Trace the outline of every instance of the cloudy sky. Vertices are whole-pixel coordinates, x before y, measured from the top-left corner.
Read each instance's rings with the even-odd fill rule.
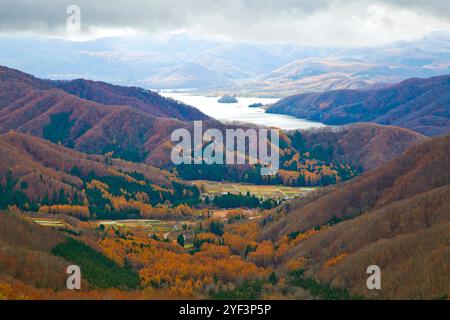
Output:
[[[442,30],[450,31],[450,0],[250,0],[124,0],[97,0],[0,0],[0,34],[12,35],[19,34],[44,35],[85,39],[95,37],[116,35],[147,34],[159,36],[183,32],[192,36],[234,41],[279,42],[292,42],[311,45],[343,45],[347,46],[376,45],[402,40],[411,40],[433,31]],[[66,22],[69,15],[66,12],[69,5],[78,5],[81,10],[81,31],[75,35],[67,32]]]

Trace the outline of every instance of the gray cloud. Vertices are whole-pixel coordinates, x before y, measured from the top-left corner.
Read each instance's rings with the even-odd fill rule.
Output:
[[[135,0],[120,1],[116,0],[108,1],[74,0],[41,0],[37,1],[17,0],[1,0],[0,5],[0,25],[3,30],[37,28],[51,29],[63,26],[67,17],[65,10],[69,5],[74,4],[81,7],[85,24],[93,25],[135,27],[147,28],[151,30],[162,27],[166,28],[190,26],[200,19],[217,17],[235,21],[248,18],[259,19],[265,19],[274,16],[287,15],[294,16],[299,13],[306,12],[313,12],[327,6],[327,1],[322,0],[314,1],[283,0],[279,1],[237,0],[232,1],[222,0],[153,0],[149,1]]]
[[[398,8],[403,8],[415,10],[419,12],[429,14],[440,17],[446,20],[450,20],[450,2],[447,0],[382,0],[379,2],[389,5],[395,6]]]
[[[116,0],[103,1],[83,0],[0,0],[0,32],[4,34],[12,32],[28,32],[40,34],[60,35],[65,33],[66,9],[71,3],[80,6],[82,15],[82,31],[86,34],[100,28],[107,29],[124,29],[129,28],[149,33],[155,33],[161,31],[184,30],[195,35],[224,37],[237,40],[314,42],[321,43],[358,43],[367,40],[378,43],[415,36],[418,32],[450,28],[450,6],[447,0],[327,0],[272,0],[153,0],[149,1],[129,0],[122,1]]]

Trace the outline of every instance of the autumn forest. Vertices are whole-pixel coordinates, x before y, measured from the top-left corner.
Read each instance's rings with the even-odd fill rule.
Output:
[[[274,176],[263,176],[260,164],[226,165],[174,165],[170,160],[172,130],[176,128],[192,129],[192,120],[203,120],[208,127],[223,130],[237,125],[221,123],[190,106],[143,89],[85,80],[61,81],[43,80],[17,70],[0,66],[0,299],[323,299],[448,299],[450,278],[448,269],[450,216],[449,189],[449,161],[450,139],[449,135],[429,136],[397,126],[363,123],[304,130],[282,130],[279,144],[280,168]],[[374,263],[384,269],[383,290],[368,290],[365,269]],[[66,285],[68,265],[78,265],[82,271],[81,290],[69,290]],[[246,129],[259,127],[246,124]]]

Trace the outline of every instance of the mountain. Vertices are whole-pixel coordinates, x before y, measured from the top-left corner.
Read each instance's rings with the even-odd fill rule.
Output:
[[[56,89],[60,89],[81,98],[102,104],[107,105],[128,106],[153,116],[167,118],[173,118],[185,121],[202,120],[210,119],[209,117],[193,107],[172,99],[161,96],[155,92],[136,87],[129,87],[114,85],[108,83],[96,81],[81,79],[61,81],[42,80],[31,75],[9,68],[0,66],[1,82],[14,82],[20,85],[26,84],[33,88],[41,90]],[[6,95],[7,91],[2,94]],[[21,87],[25,90],[27,88]]]
[[[125,295],[132,299],[138,299],[136,292],[128,291],[137,287],[139,280],[138,274],[119,264],[106,256],[99,245],[86,237],[81,237],[76,240],[69,238],[67,233],[76,234],[75,227],[82,224],[79,220],[71,217],[61,217],[65,227],[60,229],[40,226],[31,217],[12,211],[13,212],[0,214],[0,293],[1,299],[34,300],[52,299],[61,300],[87,298],[96,299],[100,296],[104,299],[121,299]],[[74,263],[82,266],[84,273],[81,282],[82,290],[67,290],[66,282],[67,278],[66,270],[68,266]],[[120,287],[120,290],[103,290],[112,287]],[[60,250],[67,247],[71,248],[70,255],[65,255],[70,250]]]
[[[143,162],[159,167],[165,168],[170,165],[170,155],[171,149],[170,134],[177,128],[192,129],[192,123],[172,118],[177,117],[185,119],[203,119],[205,130],[209,127],[225,130],[225,126],[214,120],[207,117],[192,107],[170,100],[165,99],[152,92],[138,88],[117,86],[106,83],[86,80],[60,81],[42,80],[9,68],[0,68],[0,134],[12,130],[34,135],[82,152],[94,154],[107,154],[108,156],[138,162]],[[334,164],[347,163],[363,171],[380,165],[401,153],[406,148],[424,138],[420,135],[401,128],[365,124],[343,128],[301,132],[301,136],[283,137],[286,151],[282,162],[289,163],[288,168],[298,167],[290,157],[307,152],[312,154],[299,162],[310,160]],[[308,167],[305,163],[302,168]]]
[[[107,83],[81,79],[69,81],[54,81],[55,86],[69,93],[84,99],[107,105],[124,105],[134,107],[143,112],[153,116],[167,118],[174,118],[185,121],[202,120],[210,119],[197,109],[180,102],[167,98],[161,96],[155,92],[136,87],[127,87],[115,85]]]
[[[43,228],[35,224],[31,221],[2,213],[0,216],[0,281],[2,284],[2,298],[6,300],[5,291],[10,291],[10,295],[16,299],[21,299],[32,296],[38,299],[45,296],[45,291],[39,292],[39,288],[54,288],[49,291],[64,289],[65,277],[63,270],[70,263],[62,258],[51,255],[51,249],[58,244],[64,241],[65,236],[55,230],[48,228]],[[87,285],[86,281],[82,281],[84,285]],[[28,292],[25,296],[24,291]]]
[[[238,94],[285,97],[293,94],[340,89],[367,89],[387,83],[394,83],[413,77],[423,78],[447,74],[450,66],[450,38],[448,33],[433,33],[416,41],[402,42],[376,47],[349,48],[304,46],[292,43],[288,44],[274,43],[267,44],[201,40],[182,35],[167,36],[163,39],[143,36],[104,38],[82,42],[76,42],[44,37],[10,36],[0,36],[0,47],[9,48],[0,52],[0,64],[27,71],[42,78],[57,79],[73,79],[82,78],[105,81],[116,84],[138,86],[147,88],[170,89],[177,88],[222,93],[234,92]]]
[[[320,281],[328,283],[335,287],[344,287],[349,289],[351,293],[373,298],[406,298],[419,297],[425,299],[441,298],[449,294],[449,275],[447,271],[450,244],[448,234],[450,223],[450,204],[448,196],[450,189],[449,165],[448,156],[450,149],[450,135],[430,139],[411,147],[400,156],[390,161],[384,165],[340,186],[326,189],[308,198],[294,200],[283,209],[273,213],[272,222],[267,223],[263,229],[261,238],[272,239],[286,244],[281,260],[283,264],[302,263],[305,276],[311,276]],[[379,265],[382,271],[382,290],[368,291],[365,285],[367,277],[365,271],[368,265]]]
[[[232,43],[228,44],[226,43],[205,51],[195,58],[195,62],[228,78],[234,80],[250,79],[267,73],[284,65],[293,59],[289,56],[298,54],[293,46],[285,45],[274,46],[259,44]]]
[[[312,130],[301,130],[290,133],[292,143],[300,152],[307,150],[313,157],[341,163],[347,163],[358,169],[362,172],[371,170],[380,166],[403,153],[403,152],[414,144],[424,141],[427,137],[410,130],[393,126],[385,126],[369,123],[359,123],[357,124],[335,127],[328,127]]]
[[[273,113],[281,113],[318,121],[332,125],[356,122],[373,122],[381,124],[399,126],[413,130],[429,136],[445,134],[450,132],[450,75],[421,79],[409,79],[394,85],[372,90],[338,90],[319,93],[310,93],[291,96],[280,101],[269,108],[266,112]]]
[[[381,69],[378,65],[369,63],[362,60],[351,60],[331,58],[309,58],[291,62],[260,77],[251,84],[246,84],[248,87],[253,86],[260,92],[279,92],[279,96],[284,96],[307,92],[320,92],[329,90],[346,89],[367,89],[380,83],[385,82],[392,82],[393,78],[383,77],[376,77],[375,69]],[[375,75],[371,77],[363,77],[354,75],[372,72]],[[403,79],[400,77],[394,80]]]
[[[172,67],[165,68],[159,71],[156,75],[144,78],[140,81],[140,85],[143,86],[158,89],[187,89],[208,88],[220,86],[224,86],[226,87],[229,80],[214,71],[207,68],[199,64],[190,62]]]
[[[193,108],[140,89],[117,87],[106,84],[81,80],[56,84],[69,91],[88,99],[81,98],[56,87],[55,83],[42,80],[18,71],[2,67],[0,71],[0,134],[14,130],[38,136],[84,152],[102,154],[111,153],[116,157],[136,161],[144,161],[149,154],[167,141],[175,128],[188,127],[190,123],[172,118],[177,115],[184,118],[209,119]],[[154,117],[159,113],[165,113],[169,117]],[[115,105],[102,104],[94,101],[111,102]],[[128,103],[131,105],[117,105],[117,103]]]
[[[309,203],[303,203],[303,199],[297,199],[298,203],[292,202],[289,207],[289,215],[267,229],[267,235],[271,233],[279,237],[290,232],[312,228],[317,225],[324,224],[334,216],[341,219],[354,217],[362,213],[385,206],[394,202],[406,199],[421,193],[445,186],[450,183],[448,154],[450,145],[450,135],[434,138],[408,148],[404,153],[376,169],[370,171],[353,180],[338,187],[333,187],[323,191],[325,195],[321,196]]]
[[[97,211],[99,203],[103,201],[114,207],[114,197],[125,197],[120,201],[139,201],[155,205],[167,201],[177,203],[187,198],[177,193],[182,192],[188,192],[194,187],[177,179],[170,173],[145,164],[139,164],[97,155],[87,155],[50,142],[37,137],[15,132],[10,132],[0,136],[0,192],[1,198],[0,207],[3,211],[8,205],[16,205],[24,209],[35,211],[42,205],[83,205],[88,199],[90,214],[105,214]],[[102,196],[95,194],[96,190],[102,190]],[[147,201],[141,197],[146,192]]]
[[[264,93],[277,92],[279,96],[284,97],[301,93],[316,92],[345,89],[357,89],[361,90],[379,88],[386,84],[393,84],[409,78],[425,78],[448,74],[450,66],[450,36],[446,33],[435,32],[428,35],[416,41],[395,43],[381,47],[339,48],[330,49],[324,54],[317,50],[301,55],[280,67],[275,69],[243,85],[247,89],[253,88],[254,92]]]

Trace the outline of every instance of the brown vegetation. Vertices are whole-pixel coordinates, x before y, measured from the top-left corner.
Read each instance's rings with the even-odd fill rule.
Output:
[[[286,98],[277,103],[268,110],[268,112],[289,114],[299,117],[319,121],[328,124],[337,125],[358,122],[374,122],[379,124],[400,126],[430,136],[446,134],[450,132],[450,121],[448,111],[449,106],[450,76],[446,75],[424,79],[409,79],[399,83],[378,89],[364,90],[339,90],[324,92],[302,94]]]
[[[306,200],[293,201],[285,211],[279,211],[277,220],[266,225],[262,232],[263,237],[274,239],[283,250],[281,259],[284,270],[292,270],[294,264],[306,271],[308,275],[337,287],[348,288],[352,293],[374,298],[405,299],[416,298],[428,299],[441,298],[450,294],[450,273],[448,269],[450,238],[449,164],[450,135],[433,139],[412,147],[401,156],[391,161],[385,165],[341,186],[331,188],[320,195],[313,196]],[[382,271],[382,290],[369,291],[366,286],[366,268],[372,264],[379,265]],[[276,211],[271,215],[277,215]]]

